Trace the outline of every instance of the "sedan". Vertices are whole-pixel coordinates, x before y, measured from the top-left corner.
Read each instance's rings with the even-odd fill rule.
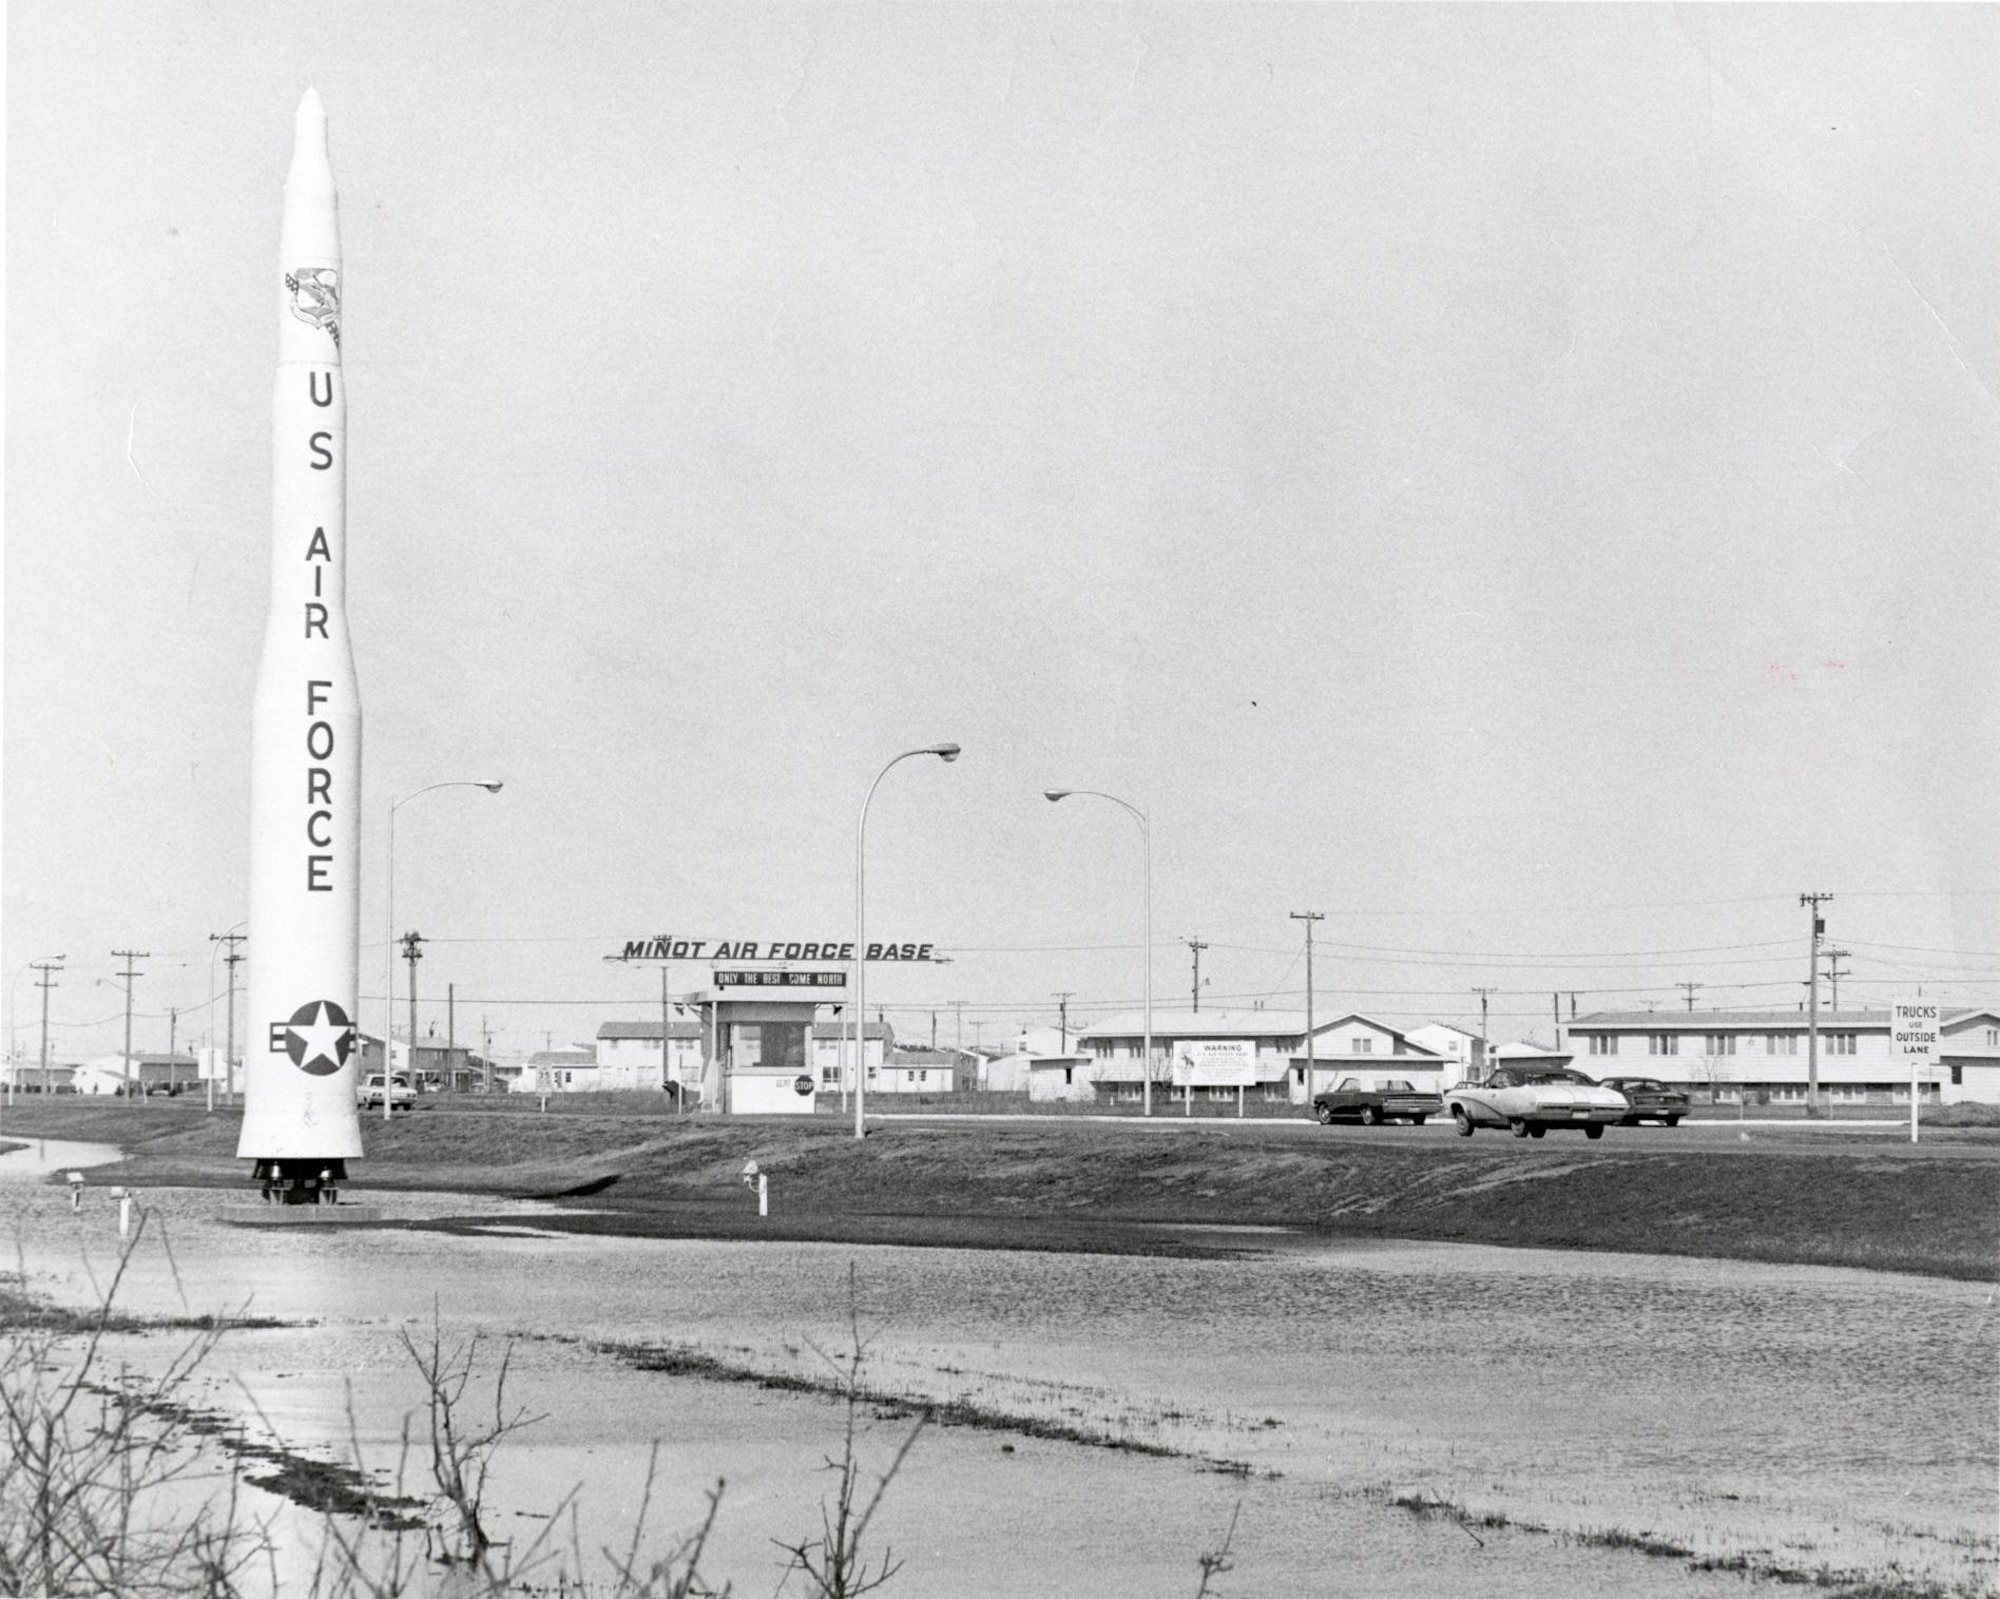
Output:
[[[1579,1073],[1551,1066],[1502,1066],[1479,1082],[1464,1082],[1448,1090],[1442,1099],[1461,1136],[1469,1137],[1479,1125],[1506,1127],[1517,1137],[1543,1137],[1549,1128],[1579,1128],[1591,1139],[1601,1138],[1605,1125],[1620,1123],[1631,1110],[1624,1095]]]
[[[1371,1087],[1364,1084],[1361,1079],[1351,1077],[1343,1079],[1334,1089],[1315,1096],[1313,1103],[1318,1122],[1328,1125],[1339,1119],[1357,1119],[1364,1125],[1374,1126],[1390,1120],[1406,1120],[1421,1127],[1428,1116],[1440,1112],[1443,1102],[1439,1095],[1416,1087],[1406,1080],[1388,1080]]]
[[[1613,1077],[1600,1080],[1602,1085],[1616,1090],[1625,1096],[1630,1107],[1620,1125],[1634,1126],[1648,1120],[1656,1121],[1668,1127],[1674,1127],[1686,1113],[1689,1105],[1689,1096],[1683,1091],[1671,1088],[1656,1079],[1641,1077]]]

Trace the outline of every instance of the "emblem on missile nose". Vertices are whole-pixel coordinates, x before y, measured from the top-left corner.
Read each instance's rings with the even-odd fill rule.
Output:
[[[340,1070],[352,1053],[356,1027],[337,1003],[321,1000],[298,1008],[287,1023],[273,1023],[270,1029],[270,1052],[285,1051],[294,1065],[311,1076],[327,1076]]]
[[[285,274],[285,285],[291,296],[291,313],[300,320],[325,332],[339,345],[339,294],[338,269],[330,267],[306,267]]]

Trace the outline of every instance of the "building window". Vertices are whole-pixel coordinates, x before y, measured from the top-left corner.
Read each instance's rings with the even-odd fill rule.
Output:
[[[1734,1055],[1736,1051],[1736,1034],[1708,1034],[1706,1038],[1706,1050],[1709,1055]]]
[[[1782,1055],[1791,1056],[1797,1054],[1798,1036],[1793,1033],[1773,1033],[1766,1036],[1767,1052],[1772,1055]]]
[[[1374,1040],[1372,1037],[1363,1037],[1352,1040],[1352,1052],[1357,1053],[1372,1053]]]
[[[1660,1056],[1672,1056],[1678,1054],[1679,1035],[1670,1034],[1651,1034],[1649,1038],[1649,1054]]]
[[[1990,1046],[2000,1046],[2000,1027],[1990,1027],[1985,1030],[1986,1043]]]
[[[916,1078],[919,1083],[923,1083],[927,1082],[928,1073],[927,1069],[919,1069],[916,1074]]]
[[[1830,1055],[1855,1055],[1858,1035],[1853,1033],[1833,1033],[1828,1036],[1828,1050]]]
[[[1612,1055],[1616,1053],[1616,1036],[1607,1034],[1587,1034],[1589,1053],[1593,1055]]]

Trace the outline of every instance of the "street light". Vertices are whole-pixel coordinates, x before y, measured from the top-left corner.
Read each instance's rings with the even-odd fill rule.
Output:
[[[1142,1114],[1150,1117],[1150,1093],[1152,1070],[1152,970],[1153,963],[1152,866],[1149,822],[1145,814],[1124,800],[1102,791],[1074,790],[1047,790],[1044,798],[1053,803],[1075,794],[1106,799],[1131,815],[1140,827],[1144,849],[1145,871],[1145,984],[1144,1054],[1142,1064]]]
[[[876,789],[889,770],[902,761],[916,756],[933,755],[948,763],[956,761],[962,749],[957,743],[942,743],[906,751],[890,760],[881,770],[870,787],[861,808],[857,834],[856,891],[856,930],[854,952],[854,1033],[855,1135],[858,1140],[864,1137],[865,1073],[865,846],[868,809]]]
[[[442,788],[463,786],[480,788],[489,793],[500,793],[504,783],[496,780],[449,780],[425,786],[391,803],[388,814],[387,851],[387,914],[388,934],[385,955],[385,1017],[383,1043],[383,1120],[392,1120],[393,1095],[390,1091],[392,1076],[392,1040],[394,1009],[394,974],[396,941],[394,931],[394,848],[396,811],[403,805],[423,794]],[[415,1085],[414,1036],[410,1041],[412,1089]]]

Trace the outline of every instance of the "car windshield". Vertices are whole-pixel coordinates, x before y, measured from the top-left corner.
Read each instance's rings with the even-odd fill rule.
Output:
[[[1387,1080],[1381,1086],[1385,1091],[1406,1092],[1413,1092],[1413,1085],[1405,1080]]]

